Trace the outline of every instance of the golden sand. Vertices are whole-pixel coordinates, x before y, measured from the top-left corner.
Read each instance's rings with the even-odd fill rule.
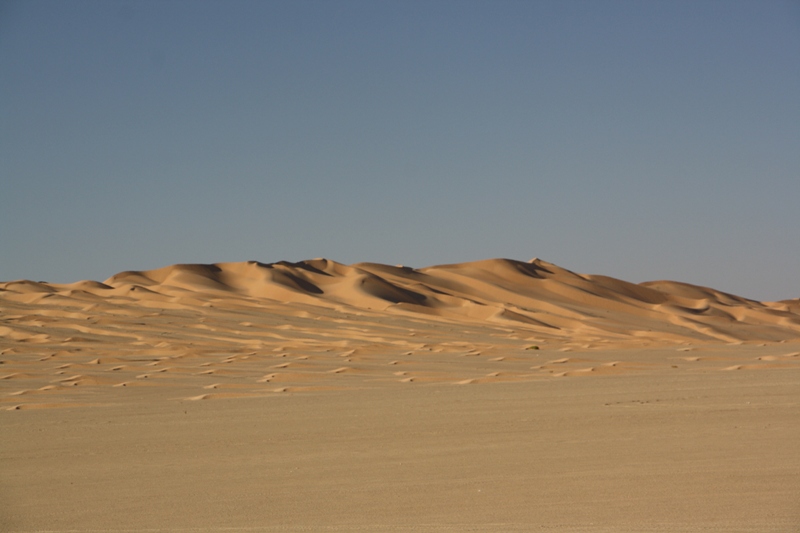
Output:
[[[543,261],[491,260],[418,269],[365,263],[348,266],[322,259],[296,263],[177,265],[153,271],[119,273],[102,283],[49,284],[24,281],[0,283],[0,531],[750,531],[800,531],[800,302],[758,302],[702,287],[672,282],[629,283],[606,277],[577,274]]]

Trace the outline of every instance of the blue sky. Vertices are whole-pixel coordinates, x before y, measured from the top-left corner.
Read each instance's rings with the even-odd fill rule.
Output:
[[[579,272],[605,274],[636,282],[664,278],[700,284],[758,299],[800,298],[800,3],[793,1],[343,1],[224,1],[0,1],[0,278],[62,282],[106,278],[119,271],[194,262],[299,260],[322,256],[346,263],[372,261],[418,267],[494,257],[541,258]]]

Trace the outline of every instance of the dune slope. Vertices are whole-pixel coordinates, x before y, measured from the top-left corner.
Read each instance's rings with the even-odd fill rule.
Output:
[[[796,301],[762,303],[702,287],[668,281],[634,284],[608,277],[577,274],[538,259],[527,262],[497,259],[416,269],[368,263],[347,266],[323,258],[293,263],[224,263],[209,265],[175,265],[151,271],[121,272],[102,283],[86,281],[62,285],[24,281],[0,283],[0,301],[32,304],[46,301],[138,302],[149,307],[203,306],[215,301],[255,305],[259,302],[308,305],[344,311],[366,311],[392,316],[413,316],[444,322],[500,324],[532,332],[545,339],[598,340],[646,339],[656,342],[705,341],[786,340],[800,337],[800,316]]]

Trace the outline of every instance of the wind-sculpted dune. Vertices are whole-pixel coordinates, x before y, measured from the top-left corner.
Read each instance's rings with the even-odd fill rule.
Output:
[[[79,388],[161,386],[186,390],[187,397],[205,399],[280,392],[377,386],[386,382],[403,383],[442,382],[463,384],[628,372],[654,362],[550,358],[549,362],[532,353],[638,348],[691,350],[710,343],[786,342],[800,338],[800,318],[796,301],[762,303],[698,286],[663,281],[634,284],[603,276],[581,275],[540,260],[525,262],[497,259],[416,269],[372,263],[344,265],[323,258],[293,263],[223,263],[207,265],[175,265],[155,270],[121,272],[102,282],[82,281],[66,285],[18,280],[1,284],[0,369],[0,404],[11,410],[66,404],[80,400]],[[789,356],[759,363],[773,366],[796,361]],[[443,354],[465,357],[455,361]]]
[[[149,271],[121,272],[102,283],[87,281],[61,285],[26,281],[0,283],[0,301],[17,304],[66,306],[95,301],[98,305],[141,305],[148,308],[241,305],[271,307],[301,304],[347,312],[368,312],[377,316],[404,316],[449,323],[501,325],[520,329],[544,340],[601,341],[635,339],[655,342],[700,341],[788,340],[800,337],[800,317],[797,300],[764,303],[689,284],[664,281],[634,284],[608,277],[577,274],[537,259],[527,262],[499,259],[415,269],[364,262],[348,266],[324,258],[293,263],[224,263],[209,265],[176,265]]]

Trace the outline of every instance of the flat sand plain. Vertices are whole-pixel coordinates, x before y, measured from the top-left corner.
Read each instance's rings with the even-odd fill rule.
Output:
[[[300,263],[180,265],[154,271],[122,273],[105,281],[61,285],[24,281],[0,284],[0,531],[339,531],[800,532],[800,319],[797,300],[763,303],[672,281],[635,285],[605,277],[576,274],[547,263],[494,260],[419,269],[315,260]]]

